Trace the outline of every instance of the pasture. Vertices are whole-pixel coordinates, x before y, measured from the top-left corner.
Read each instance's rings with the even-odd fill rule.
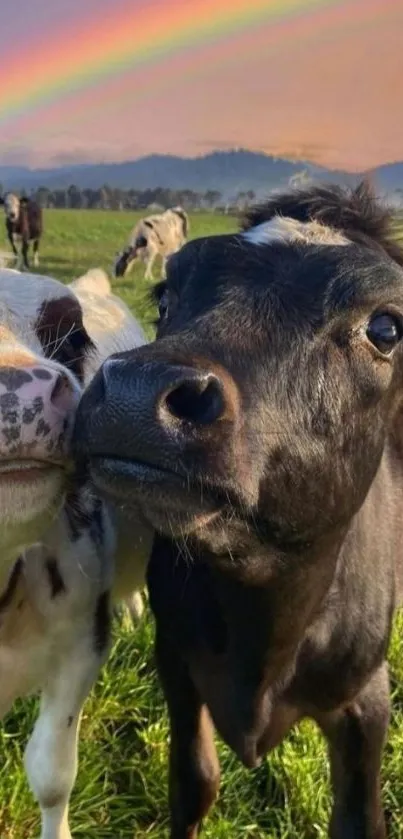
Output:
[[[134,633],[128,623],[115,627],[113,652],[85,707],[81,734],[79,774],[71,804],[71,825],[75,839],[160,839],[167,837],[167,752],[168,732],[162,697],[156,678],[152,652],[153,622],[146,616]],[[222,769],[221,797],[205,826],[204,837],[211,839],[325,839],[329,805],[327,760],[321,736],[310,723],[304,723],[255,771],[249,772],[241,767],[224,747],[220,746]],[[125,245],[129,233],[137,218],[136,214],[81,211],[47,211],[44,220],[45,231],[40,252],[40,271],[67,282],[91,267],[100,266],[109,271],[116,251]],[[0,839],[27,839],[38,834],[38,810],[31,798],[22,768],[22,753],[36,714],[36,700],[19,702],[0,727]],[[403,619],[401,615],[397,620],[390,653],[393,711],[388,743],[384,754],[383,787],[391,839],[403,838]],[[114,283],[115,291],[127,302],[152,337],[154,312],[148,299],[143,266],[139,266],[126,277]],[[232,218],[200,214],[191,218],[191,236],[231,231],[237,223]],[[7,249],[4,228],[0,225],[0,249]]]

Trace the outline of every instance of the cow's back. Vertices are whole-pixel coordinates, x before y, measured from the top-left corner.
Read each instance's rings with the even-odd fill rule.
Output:
[[[25,235],[28,239],[33,240],[39,239],[41,237],[43,230],[43,212],[41,206],[34,201],[29,200],[25,205],[21,203],[19,223],[20,229],[19,231],[20,235]]]
[[[140,237],[144,237],[149,243],[151,241],[155,250],[163,256],[167,256],[181,247],[186,240],[185,227],[183,217],[176,211],[169,209],[163,213],[150,216],[140,221],[132,232],[131,241],[133,245]]]

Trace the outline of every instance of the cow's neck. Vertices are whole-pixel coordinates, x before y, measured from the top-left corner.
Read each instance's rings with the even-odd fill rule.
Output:
[[[273,574],[262,583],[255,581],[251,584],[238,571],[234,562],[232,572],[218,567],[213,557],[205,557],[211,570],[213,598],[210,605],[206,600],[205,621],[210,622],[209,609],[215,609],[225,627],[225,649],[218,655],[203,638],[199,647],[190,656],[191,673],[199,691],[209,708],[217,728],[230,747],[249,765],[255,765],[259,756],[259,743],[268,727],[275,697],[283,692],[285,687],[292,677],[298,649],[308,627],[319,610],[333,579],[343,535],[339,533],[339,540],[311,547],[309,555],[297,555],[275,560]],[[269,566],[271,557],[262,555],[261,561]],[[247,568],[249,561],[245,558],[241,565]]]
[[[217,655],[211,644],[202,643],[192,656],[192,674],[222,736],[244,761],[253,766],[259,755],[259,743],[268,727],[276,698],[282,695],[293,677],[298,653],[308,628],[322,613],[328,592],[337,582],[336,569],[342,567],[348,593],[348,574],[354,574],[355,588],[360,590],[365,603],[368,586],[372,586],[380,562],[390,562],[389,576],[392,586],[385,593],[384,613],[386,634],[393,594],[393,577],[396,565],[401,567],[403,576],[403,555],[397,533],[391,534],[391,528],[400,529],[402,516],[398,514],[397,506],[403,506],[403,474],[397,473],[387,451],[369,492],[359,511],[348,525],[311,546],[307,551],[293,555],[291,551],[283,558],[270,556],[270,550],[259,558],[261,566],[274,569],[260,580],[249,573],[252,566],[260,565],[255,556],[246,557],[239,563],[232,561],[222,569],[216,556],[205,554],[203,560],[208,565],[213,583],[211,602],[225,627],[225,652]],[[383,556],[383,547],[392,537],[395,541],[396,549],[390,559]],[[205,613],[210,609],[206,598]]]

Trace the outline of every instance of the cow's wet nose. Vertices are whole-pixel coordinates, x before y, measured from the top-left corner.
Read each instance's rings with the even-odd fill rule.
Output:
[[[55,411],[59,410],[63,411],[68,410],[76,404],[77,398],[68,375],[60,370],[37,365],[33,367],[20,368],[16,367],[0,367],[0,393],[16,393],[26,403],[41,399],[44,405],[50,407]]]
[[[208,439],[213,428],[218,436],[221,422],[224,418],[230,421],[234,418],[235,405],[230,382],[217,371],[176,364],[171,364],[146,358],[148,351],[142,350],[138,363],[118,358],[108,360],[97,374],[83,397],[79,407],[74,435],[77,454],[81,456],[87,455],[145,459],[149,461],[160,460],[161,455],[172,457],[192,445],[208,445]]]
[[[8,456],[11,450],[14,455],[24,457],[28,451],[33,456],[44,457],[61,455],[65,448],[69,431],[72,425],[80,394],[79,388],[68,375],[59,369],[43,365],[26,366],[22,367],[8,366],[0,366],[0,457]]]
[[[122,411],[132,425],[135,414],[141,419],[147,416],[149,424],[164,428],[171,429],[173,424],[182,426],[182,432],[194,434],[196,428],[214,424],[222,417],[226,410],[226,399],[225,386],[217,374],[213,372],[180,365],[173,365],[156,362],[139,366],[128,365],[123,361],[111,358],[101,367],[98,394],[105,402],[105,408],[109,405],[117,407],[117,400],[121,405],[119,416],[122,422]]]

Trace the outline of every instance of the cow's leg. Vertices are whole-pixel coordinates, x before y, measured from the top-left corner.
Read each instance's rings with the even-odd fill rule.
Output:
[[[158,669],[168,707],[170,723],[170,760],[169,791],[171,822],[170,839],[196,839],[201,821],[208,811],[217,796],[220,778],[220,770],[213,735],[213,728],[207,709],[201,702],[186,667],[168,641],[165,632],[157,630],[156,651]]]
[[[334,800],[330,829],[330,839],[386,839],[386,829],[381,800],[380,771],[382,752],[388,726],[390,705],[387,664],[383,664],[353,703],[343,711],[333,714],[325,715],[318,721],[328,739]]]
[[[8,239],[12,249],[14,255],[16,259],[16,269],[21,271],[22,265],[22,255],[18,250],[15,243],[14,235],[12,230],[8,229]]]
[[[8,229],[7,233],[9,242],[15,257],[18,257],[18,251],[15,244],[13,232],[12,231]]]
[[[145,275],[145,279],[152,280],[153,280],[153,276],[152,269],[157,255],[156,251],[152,251],[149,256],[147,262]]]
[[[142,617],[144,613],[144,603],[142,593],[136,590],[129,599],[126,604],[129,611],[132,619],[134,623],[139,622]]]
[[[39,267],[39,240],[35,239],[33,243],[33,263],[35,267]]]
[[[15,266],[18,271],[23,271],[24,267],[24,261],[22,251],[21,251],[17,253],[16,260],[16,266]]]
[[[57,669],[50,673],[41,697],[40,712],[25,754],[25,765],[31,789],[41,808],[42,824],[41,839],[71,839],[68,818],[69,799],[77,773],[77,745],[82,707],[105,659],[108,647],[104,648],[103,653],[97,653],[92,627],[88,627],[86,634],[69,654],[61,658]]]
[[[22,256],[22,263],[24,268],[29,269],[28,254],[29,246],[29,242],[25,237],[22,241],[22,246],[21,250]]]

